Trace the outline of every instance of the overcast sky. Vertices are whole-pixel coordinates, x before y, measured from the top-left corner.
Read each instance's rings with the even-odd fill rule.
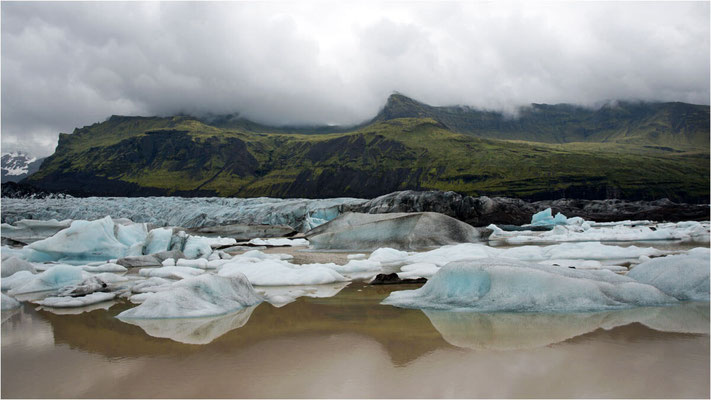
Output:
[[[680,2],[472,3],[378,3],[372,2],[268,3],[36,3],[3,2],[1,57],[2,143],[4,152],[20,149],[42,157],[52,153],[59,133],[106,119],[109,115],[167,115],[183,112],[194,114],[238,112],[249,119],[272,124],[353,124],[372,117],[395,90],[432,105],[464,105],[510,111],[529,103],[572,103],[593,106],[612,99],[678,101],[709,105],[709,2],[684,3]]]

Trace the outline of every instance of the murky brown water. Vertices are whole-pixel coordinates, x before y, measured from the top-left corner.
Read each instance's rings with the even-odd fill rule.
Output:
[[[220,397],[428,397],[709,397],[709,303],[693,303],[671,308],[648,308],[592,314],[491,314],[431,312],[399,309],[378,304],[390,291],[411,288],[402,286],[372,287],[356,281],[332,298],[301,298],[278,309],[266,303],[244,311],[214,319],[168,321],[137,326],[121,322],[113,316],[132,305],[117,303],[107,310],[101,308],[75,315],[61,315],[26,304],[19,310],[2,313],[2,397],[183,398]]]

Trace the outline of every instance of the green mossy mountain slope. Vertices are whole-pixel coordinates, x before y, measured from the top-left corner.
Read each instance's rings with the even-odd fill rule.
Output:
[[[451,190],[470,195],[500,195],[533,199],[566,197],[593,198],[655,199],[665,197],[679,201],[706,202],[709,194],[709,147],[653,142],[623,140],[616,142],[536,143],[518,140],[494,140],[456,131],[447,125],[447,121],[424,115],[399,118],[386,107],[373,122],[346,132],[310,134],[256,132],[239,125],[230,127],[211,125],[192,117],[111,117],[105,122],[78,129],[71,135],[61,133],[56,152],[25,182],[43,189],[86,195],[137,196],[143,195],[256,196],[319,198],[343,196],[372,197],[398,190]]]

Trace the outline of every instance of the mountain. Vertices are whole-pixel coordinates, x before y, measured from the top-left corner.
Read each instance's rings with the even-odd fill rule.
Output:
[[[142,196],[149,195],[221,196],[254,197],[258,196],[319,198],[344,196],[373,197],[398,190],[451,190],[468,195],[501,195],[533,200],[563,197],[597,199],[601,198],[652,199],[666,198],[687,202],[707,202],[709,193],[709,147],[692,147],[685,141],[680,145],[640,144],[623,140],[615,142],[554,143],[491,139],[461,132],[451,126],[456,119],[427,116],[427,112],[441,109],[410,101],[395,108],[394,100],[407,99],[396,95],[373,121],[343,132],[311,134],[272,132],[265,126],[254,130],[243,121],[238,124],[183,116],[167,117],[133,117],[113,116],[103,122],[77,129],[71,134],[60,134],[56,152],[46,159],[40,171],[23,181],[40,189],[78,195]],[[416,104],[417,117],[401,117],[414,110],[409,104]],[[551,131],[563,131],[552,123]]]
[[[2,183],[11,182],[17,182],[38,171],[45,158],[38,159],[21,152],[14,152],[12,153],[3,153],[0,159],[1,181]]]
[[[499,112],[485,111],[460,106],[448,107],[434,107],[419,102],[400,94],[393,94],[373,121],[383,121],[400,118],[433,118],[452,131],[486,138],[529,141],[551,143],[590,142],[603,142],[709,149],[709,106],[688,104],[678,102],[666,103],[618,102],[606,105],[598,109],[591,109],[565,104],[550,105],[534,104],[520,109],[517,116],[509,116]]]

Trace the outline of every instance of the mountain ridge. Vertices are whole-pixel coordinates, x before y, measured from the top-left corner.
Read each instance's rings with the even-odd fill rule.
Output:
[[[250,131],[243,127],[221,128],[185,115],[169,117],[130,117],[112,116],[103,122],[76,129],[72,135],[61,133],[56,152],[46,160],[40,171],[24,181],[43,190],[60,191],[75,195],[141,196],[152,195],[270,197],[373,197],[399,190],[452,190],[463,194],[507,196],[536,200],[564,197],[597,199],[615,197],[633,200],[667,198],[685,202],[708,201],[709,149],[690,146],[606,142],[570,143],[541,143],[493,139],[454,131],[440,120],[429,117],[381,119],[343,132],[311,134]]]

